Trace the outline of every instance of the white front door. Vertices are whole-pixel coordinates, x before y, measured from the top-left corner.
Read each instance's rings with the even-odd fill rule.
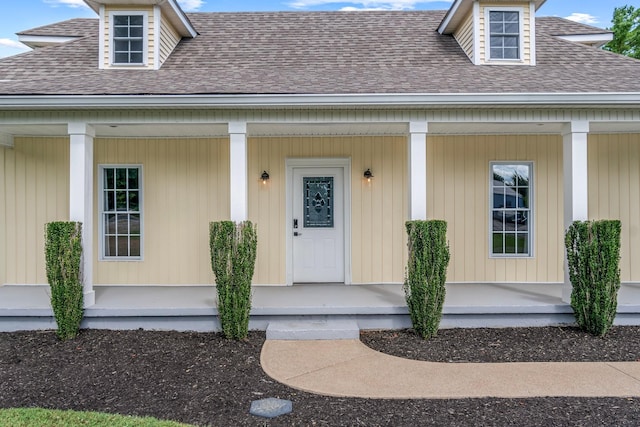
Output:
[[[292,175],[293,182],[292,189],[293,194],[290,199],[293,204],[291,226],[293,274],[293,283],[345,283],[345,252],[344,167],[294,167]]]

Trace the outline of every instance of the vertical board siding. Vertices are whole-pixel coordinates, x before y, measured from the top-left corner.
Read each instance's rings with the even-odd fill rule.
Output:
[[[227,139],[99,139],[95,140],[96,193],[95,204],[96,220],[95,249],[96,257],[95,284],[212,284],[214,279],[211,272],[209,250],[209,222],[229,219],[229,144]],[[98,221],[100,221],[98,199],[101,195],[98,190],[100,183],[98,173],[100,164],[141,164],[143,185],[143,246],[144,255],[142,261],[99,261]]]
[[[619,219],[622,225],[621,246],[621,281],[626,282],[640,282],[640,209],[640,134],[620,134],[602,135],[594,134],[589,136],[588,146],[589,190],[589,218],[594,220],[605,219]]]
[[[523,23],[521,36],[523,39],[523,52],[521,52],[521,58],[524,64],[531,64],[531,50],[536,48],[531,44],[532,38],[532,19],[536,18],[531,15],[529,3],[508,3],[482,2],[480,4],[479,28],[480,40],[479,46],[480,50],[479,54],[481,63],[485,63],[490,62],[486,55],[486,48],[489,38],[489,34],[485,20],[485,8],[491,8],[512,7],[521,7],[523,10]]]
[[[352,283],[401,283],[403,279],[406,256],[406,242],[404,223],[407,217],[407,138],[391,136],[356,136],[352,137],[294,137],[250,138],[248,143],[249,173],[249,218],[258,224],[258,256],[254,278],[256,284],[286,284],[286,158],[308,158],[334,157],[351,158],[352,174],[351,178],[352,268]],[[363,179],[363,172],[370,167],[375,177],[370,184]],[[269,171],[270,179],[265,186],[258,178],[263,170]]]
[[[474,59],[474,53],[473,49],[474,45],[473,11],[467,17],[464,22],[460,27],[454,34],[454,37],[457,41],[461,47],[470,59],[472,62]]]
[[[428,218],[445,219],[448,223],[448,234],[451,250],[451,259],[448,271],[448,282],[561,282],[563,278],[562,168],[562,141],[559,136],[533,135],[488,135],[484,136],[429,136],[427,146],[428,190]],[[490,198],[489,191],[490,161],[533,161],[533,258],[491,258],[489,254],[490,225],[489,220]]]
[[[69,138],[16,137],[14,149],[3,149],[3,190],[5,195],[3,199],[4,227],[6,242],[3,264],[5,269],[3,282],[17,284],[47,284],[44,252],[45,242],[45,226],[47,222],[69,220]]]
[[[161,23],[160,48],[160,65],[162,65],[166,60],[180,41],[181,37],[180,36],[171,25],[164,16],[162,16]]]

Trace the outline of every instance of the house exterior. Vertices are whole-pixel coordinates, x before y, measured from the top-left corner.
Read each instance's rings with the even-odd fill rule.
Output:
[[[349,285],[402,284],[406,261],[405,220],[435,218],[448,221],[451,257],[447,278],[450,284],[554,285],[568,302],[571,288],[564,271],[563,231],[574,220],[615,218],[623,221],[621,280],[631,288],[640,281],[640,62],[598,49],[612,37],[610,32],[558,18],[536,16],[545,0],[455,0],[449,11],[367,12],[184,13],[174,0],[85,0],[99,18],[76,19],[22,32],[19,38],[35,50],[0,61],[0,286],[45,285],[44,224],[56,220],[83,221],[85,306],[96,305],[96,287],[194,287],[214,284],[209,261],[208,230],[210,220],[255,221],[259,240],[254,285],[280,287],[305,283]]]

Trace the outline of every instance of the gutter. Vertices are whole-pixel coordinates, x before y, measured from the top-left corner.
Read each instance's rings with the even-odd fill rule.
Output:
[[[606,105],[615,106],[640,106],[640,92],[627,92],[623,93],[495,93],[479,94],[342,94],[320,95],[281,94],[251,95],[246,94],[234,95],[0,95],[0,110],[13,109],[135,108],[240,108],[317,107],[325,108],[370,107],[430,107],[428,108],[487,106],[588,106],[601,107]]]

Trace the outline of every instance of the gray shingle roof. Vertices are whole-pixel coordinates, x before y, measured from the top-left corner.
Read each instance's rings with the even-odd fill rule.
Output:
[[[94,34],[98,31],[99,21],[97,18],[75,18],[64,21],[31,29],[19,32],[18,35],[41,36],[57,36],[80,37]]]
[[[436,30],[445,11],[373,12],[308,12],[196,13],[187,15],[201,35],[193,39],[183,40],[160,70],[98,70],[97,25],[92,35],[67,43],[0,60],[0,94],[63,94],[67,95],[130,94],[322,94],[385,93],[495,93],[640,92],[640,61],[635,60],[556,38],[549,34],[566,32],[568,25],[559,18],[539,18],[537,36],[537,66],[474,66],[452,37],[438,34]]]

